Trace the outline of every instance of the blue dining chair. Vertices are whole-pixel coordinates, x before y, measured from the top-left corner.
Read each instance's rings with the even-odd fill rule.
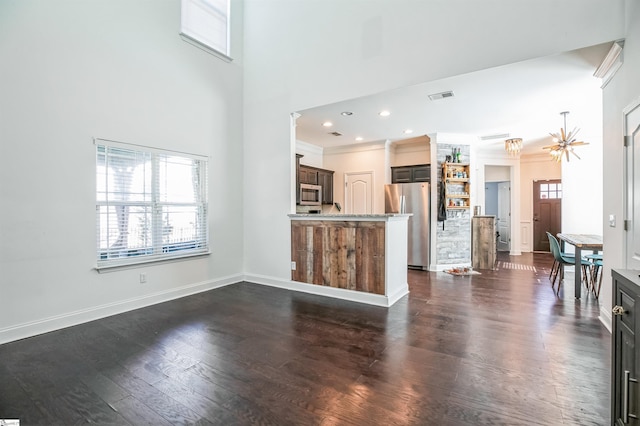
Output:
[[[561,282],[564,280],[564,265],[572,265],[577,267],[575,257],[561,252],[560,245],[557,239],[551,233],[547,232],[547,235],[549,240],[551,251],[554,257],[554,266],[552,266],[552,289],[557,292],[559,292]],[[587,283],[589,282],[587,276],[588,267],[592,264],[590,262],[584,259],[580,259],[580,265],[583,269],[583,282]],[[558,286],[557,290],[554,288],[556,279],[558,279]]]
[[[559,267],[559,263],[555,256],[554,255],[554,260],[552,266],[550,270],[549,279],[551,280],[553,276],[557,273],[557,268]],[[557,241],[553,235],[549,232],[547,230],[546,234],[548,238],[551,252],[553,255],[553,248],[554,246],[552,242],[552,239]],[[560,252],[560,255],[568,258],[575,257],[574,255],[565,253],[566,252]]]
[[[584,258],[590,261],[590,289],[597,299],[599,298],[599,294],[602,282],[602,278],[603,256],[601,253],[595,253],[584,256]]]

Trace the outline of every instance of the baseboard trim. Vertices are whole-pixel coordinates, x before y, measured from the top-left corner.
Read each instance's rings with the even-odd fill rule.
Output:
[[[600,306],[600,312],[599,319],[601,323],[605,326],[610,333],[612,333],[612,323],[613,319],[610,310],[604,306]]]
[[[0,329],[0,344],[18,340],[68,327],[153,305],[225,286],[243,281],[243,276],[239,274],[210,281],[201,282],[125,300],[97,306],[18,325]]]
[[[378,295],[356,291],[303,283],[289,280],[279,279],[267,276],[252,274],[245,274],[245,281],[295,291],[350,301],[385,307],[390,307],[401,298],[405,295],[409,293],[408,286],[399,290],[394,294],[389,296]]]

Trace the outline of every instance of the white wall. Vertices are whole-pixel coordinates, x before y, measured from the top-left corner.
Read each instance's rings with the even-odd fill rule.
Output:
[[[624,150],[622,142],[623,130],[623,109],[633,101],[640,98],[640,45],[640,4],[636,1],[626,0],[627,11],[624,54],[624,64],[603,91],[604,138],[603,163],[604,176],[603,183],[603,203],[604,277],[600,296],[601,318],[609,327],[611,323],[611,269],[621,268],[625,267],[625,235],[622,224],[624,217],[624,196],[623,192],[624,184]],[[617,218],[617,227],[608,227],[608,214],[615,214]]]
[[[485,168],[485,182],[504,182],[509,181],[510,177],[510,168],[507,166],[496,166],[487,165]]]
[[[180,39],[180,0],[93,0],[87,3],[73,0],[22,0],[0,2],[0,53],[2,68],[0,79],[0,298],[3,307],[0,317],[0,343],[29,335],[237,280],[243,271],[242,256],[242,19],[234,21],[234,55],[238,59],[229,65]],[[93,136],[210,156],[210,202],[211,256],[198,259],[98,274],[94,269],[96,264],[95,211],[95,150]],[[141,286],[138,273],[146,272],[148,282]]]
[[[323,168],[323,148],[303,141],[297,140],[296,143],[296,154],[300,154],[304,156],[300,160],[300,164],[321,168]]]
[[[390,165],[393,167],[405,166],[423,164],[430,164],[430,142],[428,137],[424,136],[417,142],[405,144],[391,144],[391,148]]]
[[[385,143],[379,143],[377,144],[359,144],[348,147],[340,148],[330,148],[324,150],[324,162],[325,168],[334,171],[334,202],[340,202],[344,208],[346,204],[344,197],[345,179],[345,173],[362,172],[373,172],[373,213],[384,213],[384,189],[386,169],[385,164]]]

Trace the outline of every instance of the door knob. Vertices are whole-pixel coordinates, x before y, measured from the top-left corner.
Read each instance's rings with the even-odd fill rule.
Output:
[[[617,305],[613,307],[612,310],[613,315],[619,316],[624,314],[626,312],[622,306]]]

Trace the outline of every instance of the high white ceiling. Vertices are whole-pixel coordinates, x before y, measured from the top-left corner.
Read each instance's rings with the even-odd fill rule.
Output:
[[[325,148],[387,140],[396,141],[426,134],[438,133],[461,134],[476,137],[483,150],[503,149],[505,138],[481,140],[483,136],[503,134],[523,138],[523,154],[544,152],[540,148],[551,143],[549,132],[557,132],[563,124],[561,111],[571,111],[567,118],[567,128],[582,127],[590,120],[601,119],[600,80],[592,75],[609,50],[611,42],[557,55],[516,63],[403,88],[379,94],[299,111],[300,116],[297,120],[296,139]],[[428,95],[453,90],[453,97],[430,101]],[[391,116],[381,118],[378,114],[382,110],[390,110]],[[331,121],[334,125],[329,128],[321,126],[324,121]],[[353,112],[349,117],[340,114],[344,111]],[[412,129],[414,133],[404,134],[404,129]],[[329,133],[334,131],[343,134],[337,137]],[[361,135],[362,141],[354,140]]]

